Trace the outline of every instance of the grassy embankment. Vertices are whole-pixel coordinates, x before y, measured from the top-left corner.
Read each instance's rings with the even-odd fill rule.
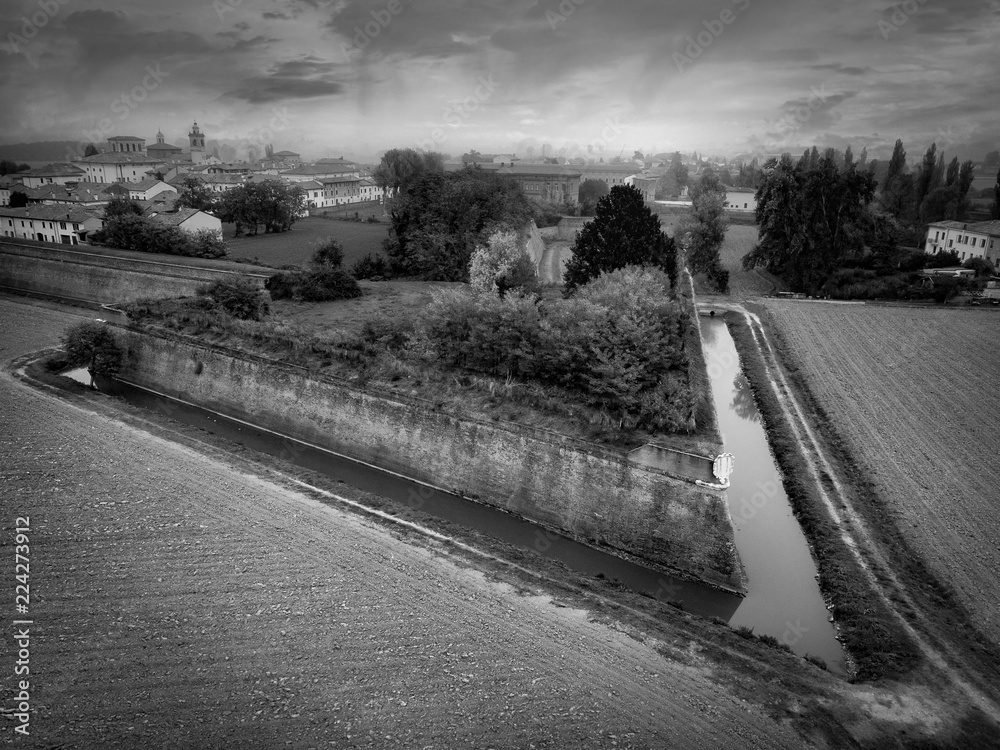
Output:
[[[830,518],[817,487],[808,481],[809,471],[792,428],[785,416],[777,395],[771,387],[767,365],[743,316],[728,312],[725,318],[735,343],[744,370],[750,382],[767,432],[770,445],[782,474],[785,491],[815,555],[820,573],[820,589],[834,606],[834,614],[843,645],[854,662],[856,679],[872,680],[900,675],[916,666],[920,658],[919,651],[878,593],[871,588],[865,575],[842,540],[840,530]]]

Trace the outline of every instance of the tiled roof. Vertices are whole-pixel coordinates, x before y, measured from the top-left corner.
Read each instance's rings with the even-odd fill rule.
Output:
[[[285,150],[277,152],[272,154],[272,158],[280,158],[284,157],[293,156],[298,157],[299,155],[298,153]]]
[[[109,190],[115,183],[81,182],[69,187],[64,185],[50,184],[34,188],[26,188],[24,192],[30,200],[40,201],[49,200],[56,200],[66,202],[92,202],[109,200],[112,196]]]
[[[296,183],[297,186],[303,189],[309,190],[312,189],[321,189],[324,187],[321,183],[314,180],[310,180],[308,181]]]
[[[1000,220],[990,220],[992,221],[979,222],[967,225],[966,229],[969,231],[988,234],[992,236],[1000,237]]]
[[[281,172],[282,175],[300,175],[307,176],[330,175],[340,173],[358,171],[358,167],[348,162],[332,163],[309,165],[305,165]]]
[[[196,214],[201,212],[197,209],[191,208],[181,208],[173,212],[165,212],[161,213],[153,212],[149,213],[149,216],[160,222],[169,226],[178,226]]]
[[[96,210],[88,210],[80,207],[60,205],[34,205],[21,208],[0,207],[0,216],[10,218],[33,219],[48,221],[67,221],[81,223],[98,217]]]
[[[120,136],[112,136],[107,139],[109,141],[144,141],[145,139],[140,137],[119,135]]]
[[[123,164],[127,163],[140,164],[159,164],[163,163],[162,159],[158,159],[152,158],[140,152],[114,152],[110,153],[98,154],[80,159],[78,163],[107,164]]]
[[[128,184],[128,188],[132,191],[147,191],[161,181],[154,178],[148,178],[137,182]]]
[[[86,171],[70,163],[52,163],[45,166],[23,172],[17,173],[17,177],[37,177],[60,176],[80,176],[85,174]]]
[[[967,226],[965,223],[952,220],[944,220],[946,221],[933,222],[928,225],[929,226],[939,227],[951,229],[963,229]]]

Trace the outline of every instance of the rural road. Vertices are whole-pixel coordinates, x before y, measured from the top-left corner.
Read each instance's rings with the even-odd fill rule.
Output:
[[[4,633],[13,619],[13,527],[17,516],[30,516],[31,604],[31,740],[11,735],[11,721],[1,718],[5,741],[19,747],[180,747],[598,748],[802,748],[805,740],[718,681],[707,661],[667,658],[647,642],[543,596],[524,595],[428,548],[406,543],[384,527],[327,505],[187,447],[23,384],[6,371],[0,375],[3,599]],[[5,364],[18,355],[56,344],[62,331],[83,316],[0,296],[0,358]],[[13,704],[12,650],[5,634],[0,685],[4,709]]]

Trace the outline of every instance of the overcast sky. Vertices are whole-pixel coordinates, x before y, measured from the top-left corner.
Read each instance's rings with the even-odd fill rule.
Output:
[[[187,146],[186,130],[195,118],[209,139],[267,143],[307,155],[373,154],[393,146],[420,146],[458,155],[465,150],[539,152],[543,143],[585,155],[683,150],[732,155],[754,147],[777,151],[802,144],[880,146],[902,138],[915,159],[931,144],[986,143],[1000,147],[1000,0],[912,0],[896,5],[872,0],[300,0],[5,0],[0,7],[0,25],[7,54],[0,69],[0,139],[5,143],[56,139],[93,140],[120,133],[152,139],[159,127],[174,144]]]

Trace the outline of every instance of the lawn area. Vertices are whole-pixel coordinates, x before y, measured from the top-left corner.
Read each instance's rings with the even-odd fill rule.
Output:
[[[231,224],[223,224],[223,231],[229,250],[229,257],[254,260],[267,266],[302,265],[308,262],[316,247],[330,238],[338,239],[344,247],[344,266],[348,271],[355,262],[370,253],[381,253],[382,242],[387,235],[389,224],[344,221],[314,217],[297,220],[290,231],[274,234],[263,234],[233,238],[235,227]]]

